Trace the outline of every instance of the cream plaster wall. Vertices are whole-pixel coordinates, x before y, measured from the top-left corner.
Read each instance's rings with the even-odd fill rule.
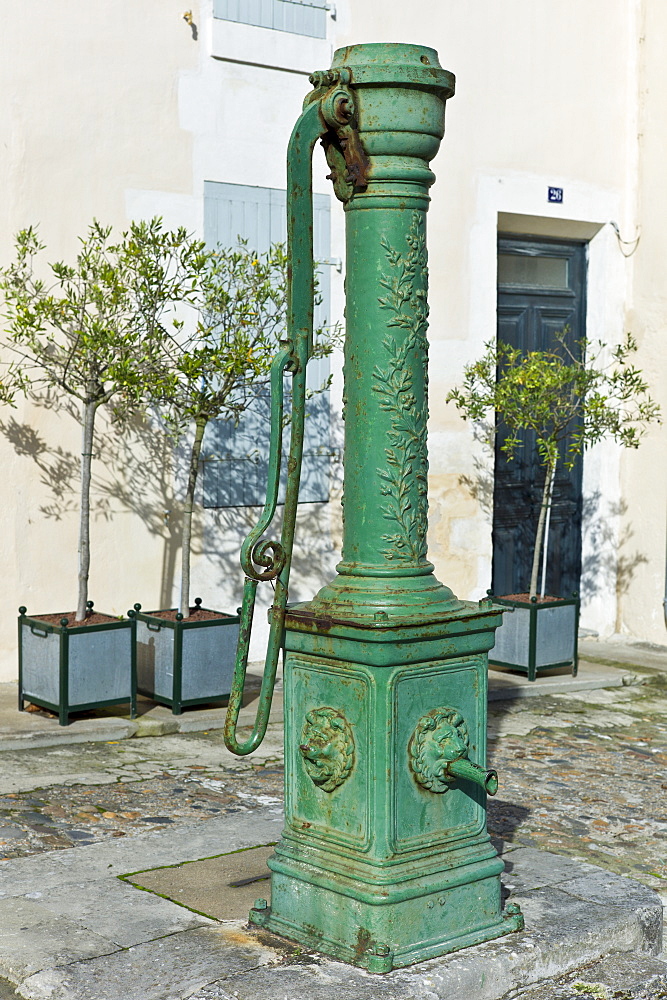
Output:
[[[202,235],[204,180],[285,187],[285,147],[309,86],[308,72],[330,65],[332,42],[212,20],[212,0],[193,6],[194,31],[182,18],[187,4],[158,0],[85,3],[73,0],[47,5],[31,0],[3,11],[0,125],[6,152],[0,160],[0,262],[8,260],[15,231],[36,222],[52,259],[70,256],[93,216],[121,228],[133,219],[162,215],[167,226],[183,225]],[[18,409],[0,414],[0,458],[7,473],[0,485],[0,504],[5,526],[0,543],[4,568],[0,596],[10,615],[0,626],[0,680],[17,676],[14,611],[22,602],[34,613],[72,608],[76,597],[77,543],[76,489],[80,435],[76,420],[20,402]],[[184,484],[170,450],[157,449],[160,440],[144,428],[122,442],[110,429],[104,458],[95,462],[90,593],[98,609],[121,615],[136,601],[152,608],[178,600],[179,516]],[[232,610],[239,603],[243,581],[237,558],[241,540],[259,513],[255,510],[199,511],[199,537],[193,552],[192,589],[209,605]],[[294,596],[307,596],[331,575],[336,559],[334,539],[340,532],[337,504],[306,506],[300,511],[300,555],[294,563],[300,580]],[[332,212],[332,257],[343,257],[343,213]],[[265,616],[259,608],[251,657],[263,655]],[[323,157],[317,152],[314,189],[330,194]],[[336,316],[341,314],[342,276],[332,268],[332,296]],[[340,397],[340,362],[333,362]]]
[[[170,224],[184,224],[196,232],[203,233],[203,192],[205,180],[280,188],[286,186],[286,149],[292,128],[300,113],[303,99],[310,88],[308,73],[329,66],[333,47],[328,39],[314,39],[213,19],[211,0],[203,0],[199,17],[199,56],[196,66],[181,71],[178,90],[178,111],[181,127],[191,138],[191,185],[189,195],[173,195],[155,188],[125,190],[127,216],[135,219],[161,213]],[[238,560],[241,543],[259,515],[259,508],[198,511],[192,567],[192,596],[201,596],[205,604],[233,611],[241,601],[243,579]],[[309,597],[333,572],[335,564],[338,503],[301,506],[293,573],[293,600]],[[344,252],[343,220],[325,176],[328,169],[319,148],[314,159],[313,188],[332,196],[332,256],[341,258]],[[252,659],[263,659],[268,631],[265,612],[272,598],[269,584],[259,588],[250,655]],[[178,571],[180,554],[177,545],[169,545],[169,563],[173,566],[171,591],[164,598],[173,603],[179,600]],[[335,316],[342,314],[342,275],[331,268],[332,309]],[[183,477],[176,475],[173,509],[166,521],[177,531],[177,515],[184,488]],[[341,358],[334,357],[334,402],[341,396]]]
[[[129,0],[99,0],[91,5],[75,0],[60,0],[55,5],[29,0],[20,4],[3,4],[0,131],[8,146],[0,162],[3,196],[0,220],[0,250],[5,258],[12,233],[27,223],[40,222],[44,237],[55,254],[69,253],[76,247],[76,237],[94,216],[119,226],[126,222],[123,190],[128,187],[151,187],[173,192],[191,191],[191,139],[179,124],[177,106],[178,72],[196,64],[199,50],[182,18],[183,4],[173,0],[144,0],[140,5]]]
[[[638,364],[652,383],[655,397],[662,402],[663,416],[667,419],[667,206],[664,165],[667,158],[667,69],[664,58],[664,40],[667,29],[667,11],[664,6],[643,0],[639,11],[638,160],[639,174],[637,223],[641,237],[635,253],[629,258],[633,269],[632,297],[628,317],[628,326],[639,342]],[[616,631],[664,644],[667,640],[663,602],[665,596],[665,560],[667,513],[667,442],[664,422],[661,427],[654,426],[638,451],[624,453],[621,464],[621,494],[625,503],[621,523],[621,575]]]
[[[153,186],[177,196],[192,190],[192,140],[179,121],[177,99],[180,73],[197,64],[198,50],[182,17],[183,5],[172,0],[147,0],[139,5],[128,0],[100,0],[92,5],[73,0],[50,4],[28,0],[20,5],[3,4],[2,54],[0,60],[0,133],[4,150],[0,160],[0,261],[7,262],[16,230],[37,223],[51,260],[71,256],[92,217],[119,227],[126,225],[125,188]],[[14,611],[22,603],[34,612],[66,610],[75,603],[77,567],[77,516],[72,510],[77,485],[80,432],[75,419],[21,402],[16,409],[1,412],[0,445],[3,574],[0,583],[0,600],[6,613],[0,625],[0,680],[17,676]],[[96,461],[98,485],[93,491],[91,595],[99,609],[120,615],[144,593],[157,600],[160,576],[161,543],[121,498],[129,460],[125,455],[113,468]],[[161,504],[144,482],[141,501],[151,509]],[[98,480],[113,478],[118,498],[100,490]],[[107,439],[114,448],[118,442],[113,430]]]
[[[556,6],[525,0],[391,4],[370,0],[340,0],[325,41],[212,20],[212,0],[193,7],[196,40],[175,0],[26,3],[3,8],[0,123],[5,155],[0,158],[0,261],[6,261],[16,229],[37,221],[53,258],[70,254],[92,216],[121,227],[133,218],[162,214],[166,222],[202,233],[204,180],[282,187],[285,182],[284,151],[308,86],[307,71],[328,66],[333,46],[355,42],[400,40],[432,45],[459,80],[448,109],[447,134],[434,166],[437,176],[429,222],[431,265],[431,552],[439,575],[465,598],[479,598],[490,581],[491,554],[488,456],[443,397],[495,331],[495,266],[497,230],[587,239],[589,243],[588,335],[615,342],[629,327],[640,340],[640,359],[666,409],[663,328],[667,312],[664,240],[665,70],[660,51],[667,12],[636,0],[564,0]],[[76,521],[67,490],[60,501],[49,484],[77,461],[80,431],[72,418],[22,404],[1,414],[0,458],[4,472],[0,486],[2,576],[0,598],[11,619],[0,624],[0,680],[16,675],[14,609],[21,602],[34,611],[71,608],[76,584]],[[663,643],[666,481],[663,431],[655,429],[638,453],[626,454],[607,444],[586,455],[584,558],[592,584],[586,589],[583,624],[604,634],[621,631]],[[175,599],[179,548],[177,519],[182,485],[166,454],[151,455],[154,437],[138,434],[128,450],[111,429],[108,440],[121,452],[112,462],[98,463],[90,592],[98,608],[120,614],[136,600],[152,607]],[[240,599],[239,544],[257,511],[201,511],[199,543],[193,564],[193,590],[208,603],[234,608]],[[335,503],[302,507],[295,559],[295,598],[307,597],[332,572],[340,540],[339,507]],[[343,212],[332,197],[332,257],[344,257]],[[627,240],[642,226],[638,252],[626,259],[609,224],[613,219]],[[342,314],[342,276],[332,268],[333,315]],[[314,189],[331,194],[320,153],[314,167]],[[546,203],[547,185],[564,187],[563,206]],[[264,616],[259,612],[252,656],[261,656]],[[486,503],[474,498],[462,477],[482,488]],[[334,400],[341,396],[340,364],[335,362]]]
[[[308,76],[314,69],[329,67],[333,47],[330,40],[309,38],[213,19],[209,2],[202,5],[201,57],[196,69],[182,74],[179,92],[180,123],[193,135],[193,226],[200,230],[203,222],[201,194],[206,180],[280,188],[286,187],[286,151],[291,131],[300,113],[305,94],[310,90]],[[259,516],[259,509],[200,510],[200,546],[193,563],[193,589],[206,600],[217,599],[217,606],[234,609],[241,601],[242,579],[238,556],[242,541]],[[340,505],[335,503],[302,505],[299,510],[290,599],[304,599],[312,595],[333,574],[337,556],[336,536]],[[344,256],[344,216],[326,178],[328,169],[319,146],[314,155],[313,189],[332,197],[332,258]],[[273,596],[269,584],[259,588],[250,657],[263,659],[268,631],[265,612]],[[337,318],[342,315],[342,274],[331,267],[332,312]],[[335,408],[340,409],[342,356],[331,359],[336,382],[332,394]],[[150,199],[147,209],[140,209],[135,192],[132,214],[154,214]]]
[[[438,50],[442,65],[457,75],[457,92],[447,106],[447,132],[433,168],[437,176],[429,218],[431,293],[430,553],[439,575],[464,598],[479,598],[491,581],[492,459],[443,398],[461,376],[463,365],[477,356],[496,330],[496,236],[501,231],[589,240],[587,335],[613,345],[630,328],[640,340],[638,360],[664,408],[667,397],[659,340],[667,312],[664,301],[663,196],[665,61],[658,66],[666,15],[652,6],[648,23],[639,2],[596,0],[585,5],[573,0],[554,5],[521,0],[500,5],[489,0],[470,5],[447,0],[435,5],[424,0],[389,7],[351,1],[339,8],[340,42],[395,41],[429,44]],[[664,461],[664,432],[655,428],[637,453],[627,454],[613,444],[605,443],[586,453],[584,467],[585,522],[583,536],[582,625],[605,635],[620,631],[664,643],[661,600],[664,575],[665,500]],[[614,220],[625,240],[633,239],[638,224],[649,225],[636,256],[625,258],[610,224]],[[651,121],[651,141],[638,142],[638,114]],[[650,201],[639,216],[638,167],[642,156],[641,179]],[[563,205],[547,203],[548,185],[564,187]]]

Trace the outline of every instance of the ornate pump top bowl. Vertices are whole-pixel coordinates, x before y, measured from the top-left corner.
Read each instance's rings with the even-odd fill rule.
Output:
[[[454,94],[455,78],[452,73],[441,68],[437,51],[430,47],[401,43],[371,43],[343,47],[335,50],[332,62],[332,70],[345,67],[351,70],[354,85],[375,84],[415,87],[421,89],[433,89],[439,92],[439,96],[445,100]]]

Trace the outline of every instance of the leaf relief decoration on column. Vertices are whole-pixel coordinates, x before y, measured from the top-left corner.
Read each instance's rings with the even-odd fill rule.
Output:
[[[392,313],[386,325],[397,332],[384,338],[383,344],[387,357],[386,364],[376,366],[373,372],[373,391],[380,396],[380,409],[391,415],[391,423],[385,455],[386,466],[376,470],[382,482],[381,491],[385,499],[381,509],[392,529],[381,536],[386,545],[381,554],[388,560],[400,563],[418,564],[425,561],[428,505],[427,490],[427,420],[426,381],[428,309],[427,293],[428,275],[424,220],[420,213],[414,212],[406,238],[407,250],[400,251],[392,247],[384,237],[381,241],[391,271],[380,276],[380,284],[387,294],[379,299],[380,307]],[[424,365],[424,400],[415,396],[414,366]]]

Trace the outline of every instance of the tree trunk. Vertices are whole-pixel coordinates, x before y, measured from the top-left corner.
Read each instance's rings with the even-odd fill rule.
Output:
[[[92,453],[94,433],[94,426],[97,407],[97,402],[85,402],[82,406],[82,437],[81,470],[80,523],[79,527],[78,558],[79,567],[78,578],[78,599],[76,615],[76,621],[84,621],[86,614],[86,605],[88,597],[88,587],[90,560],[90,494]]]
[[[195,492],[199,467],[199,462],[203,438],[208,421],[208,417],[200,417],[196,419],[195,434],[191,450],[189,471],[183,519],[180,612],[184,618],[189,618],[190,602],[190,571],[192,524]]]
[[[555,467],[550,478],[544,533],[544,539],[542,549],[542,557],[541,586],[540,595],[543,599],[545,595],[549,543],[550,521],[552,509],[552,502],[555,474]]]
[[[536,534],[532,565],[529,595],[530,599],[537,596],[538,576],[546,516],[551,500],[551,488],[555,473],[557,463],[555,459],[552,463],[548,464],[545,471],[545,479]]]

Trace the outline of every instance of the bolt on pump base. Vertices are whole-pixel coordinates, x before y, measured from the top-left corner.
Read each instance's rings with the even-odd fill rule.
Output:
[[[288,346],[273,387],[280,393],[284,370],[295,375],[288,491],[281,542],[260,541],[276,507],[271,498],[241,557],[247,576],[236,684],[227,720],[226,742],[233,751],[246,754],[257,746],[265,728],[279,649],[285,648],[285,830],[271,860],[271,906],[259,899],[250,914],[250,922],[338,959],[377,972],[385,972],[506,934],[524,926],[517,906],[502,911],[500,877],[503,867],[486,830],[486,796],[497,791],[497,773],[486,769],[487,656],[502,614],[490,601],[464,603],[436,579],[427,557],[427,262],[425,223],[433,174],[429,167],[444,133],[445,102],[454,92],[454,77],[441,68],[434,49],[402,44],[365,44],[337,50],[329,71],[312,74],[313,87],[293,134],[288,157],[288,212],[292,277]],[[343,551],[336,578],[307,603],[286,607],[303,422],[298,384],[309,353],[308,322],[312,331],[310,157],[315,139],[323,139],[335,192],[346,212],[346,277],[344,511]],[[260,713],[252,738],[241,745],[235,736],[255,589],[261,579],[276,579],[276,592]],[[269,480],[278,483],[279,440],[273,441]]]

